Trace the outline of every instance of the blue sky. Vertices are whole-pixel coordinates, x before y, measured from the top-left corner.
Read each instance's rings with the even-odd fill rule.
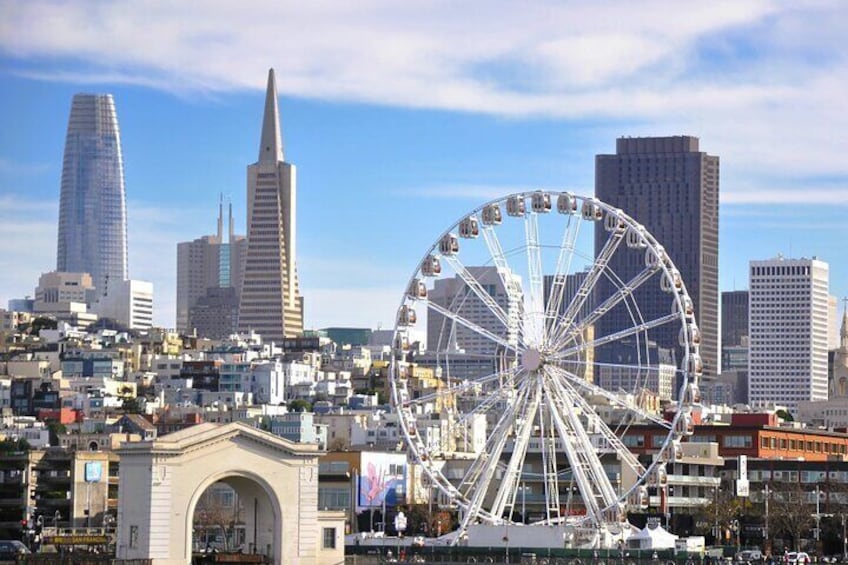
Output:
[[[113,92],[122,133],[128,203],[130,276],[155,282],[157,324],[174,324],[176,243],[213,232],[219,192],[233,199],[238,233],[244,233],[245,167],[256,159],[267,68],[276,68],[287,159],[298,167],[299,268],[308,326],[389,326],[407,280],[422,254],[452,222],[487,199],[515,191],[543,187],[593,193],[594,154],[614,152],[616,136],[696,134],[704,151],[721,156],[720,274],[722,291],[747,287],[747,261],[776,256],[817,256],[831,264],[831,293],[847,296],[848,122],[844,96],[848,91],[848,6],[843,2],[515,2],[251,2],[53,2],[0,0],[0,302],[32,293],[39,274],[55,268],[56,222],[64,136],[71,97],[76,92]]]

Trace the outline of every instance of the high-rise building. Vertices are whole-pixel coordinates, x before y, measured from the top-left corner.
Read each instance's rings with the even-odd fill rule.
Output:
[[[749,352],[749,402],[754,405],[773,403],[786,406],[794,412],[801,401],[828,400],[828,338],[830,321],[828,288],[829,282],[829,265],[817,259],[788,259],[778,257],[770,260],[750,261]]]
[[[728,347],[739,346],[743,344],[743,338],[748,337],[748,327],[749,293],[746,289],[736,291],[727,291],[721,293],[721,340],[722,348]]]
[[[73,98],[66,137],[61,185],[57,256],[57,272],[90,273],[98,296],[108,292],[107,286],[113,282],[119,283],[127,279],[127,224],[123,165],[118,120],[112,95],[77,94]]]
[[[297,336],[303,332],[303,301],[299,291],[296,267],[296,173],[294,165],[284,161],[284,151],[280,124],[274,70],[269,71],[258,161],[247,168],[247,248],[240,302],[238,327],[240,332],[256,331],[267,341],[281,342],[286,337]]]
[[[203,337],[219,338],[234,333],[237,328],[238,297],[241,289],[243,265],[247,244],[245,236],[234,235],[232,206],[229,207],[229,224],[225,239],[223,212],[223,202],[220,201],[216,235],[204,236],[189,242],[177,243],[177,330],[184,333],[190,333],[195,330]],[[220,311],[230,322],[227,328],[216,320],[211,328],[206,322],[214,319],[215,311]],[[204,304],[193,317],[192,312],[202,298]],[[220,291],[231,287],[235,292]],[[223,330],[223,335],[217,335]]]
[[[484,329],[508,340],[508,330],[491,309],[474,293],[460,276],[435,280],[433,289],[428,292],[428,299]],[[432,310],[427,314],[427,348],[432,351],[453,351],[476,355],[493,355],[498,347],[493,341],[466,327],[455,323],[450,319]],[[504,286],[503,278],[494,266],[472,266],[467,268],[468,272],[508,315],[511,308],[520,308],[520,303],[510,299],[509,292]],[[514,277],[516,286],[520,286],[519,276],[505,274]]]
[[[703,361],[705,376],[714,376],[718,369],[718,244],[719,158],[700,151],[698,138],[689,136],[670,137],[618,138],[614,155],[596,155],[595,195],[604,202],[619,208],[643,225],[663,246],[678,269],[693,302],[701,334],[700,354]],[[672,298],[662,291],[657,278],[637,290],[636,297],[645,320],[657,319],[670,313]],[[638,253],[616,252],[608,265],[622,280],[627,281],[644,268],[644,256]],[[625,307],[621,304],[599,320],[596,326],[596,337],[600,337],[634,326]],[[683,358],[678,343],[678,327],[668,324],[652,329],[649,334],[660,348],[675,349],[678,363]],[[614,286],[602,277],[594,300],[601,301],[614,293]],[[614,351],[616,346],[598,348],[596,355],[611,361],[620,356]],[[596,254],[609,236],[601,225],[596,230]]]

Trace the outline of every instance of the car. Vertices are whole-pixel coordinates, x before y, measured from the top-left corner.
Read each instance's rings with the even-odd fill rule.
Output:
[[[789,552],[784,554],[784,563],[788,565],[806,565],[811,563],[811,559],[809,555],[805,552]]]
[[[17,540],[0,540],[0,559],[7,560],[15,560],[19,555],[28,554],[30,553],[29,549],[21,542]]]
[[[763,555],[761,551],[757,549],[751,550],[744,550],[737,553],[734,559],[739,562],[744,562],[759,561],[763,560]]]

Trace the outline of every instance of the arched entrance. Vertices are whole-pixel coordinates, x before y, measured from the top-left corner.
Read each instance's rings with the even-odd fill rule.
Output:
[[[208,550],[260,554],[272,557],[279,554],[275,547],[274,532],[282,531],[281,516],[282,511],[277,500],[272,497],[272,491],[265,481],[251,473],[229,474],[218,478],[211,477],[197,488],[186,515],[189,522],[186,527],[187,545],[190,554]],[[223,486],[228,488],[215,488]]]
[[[243,507],[242,523],[247,544],[240,549],[269,555],[275,563],[323,564],[343,562],[343,518],[317,512],[317,460],[320,453],[316,445],[297,444],[241,423],[232,423],[227,425],[202,424],[150,441],[127,444],[120,450],[120,491],[116,556],[118,560],[151,559],[153,565],[187,564],[191,560],[194,516],[202,496],[214,484],[224,482],[236,492]],[[321,542],[337,536],[332,544]]]

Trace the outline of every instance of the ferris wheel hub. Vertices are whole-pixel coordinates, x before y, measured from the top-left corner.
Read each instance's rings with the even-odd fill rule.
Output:
[[[544,363],[544,357],[541,351],[532,347],[527,349],[522,353],[521,360],[521,365],[524,370],[528,372],[537,372]]]

